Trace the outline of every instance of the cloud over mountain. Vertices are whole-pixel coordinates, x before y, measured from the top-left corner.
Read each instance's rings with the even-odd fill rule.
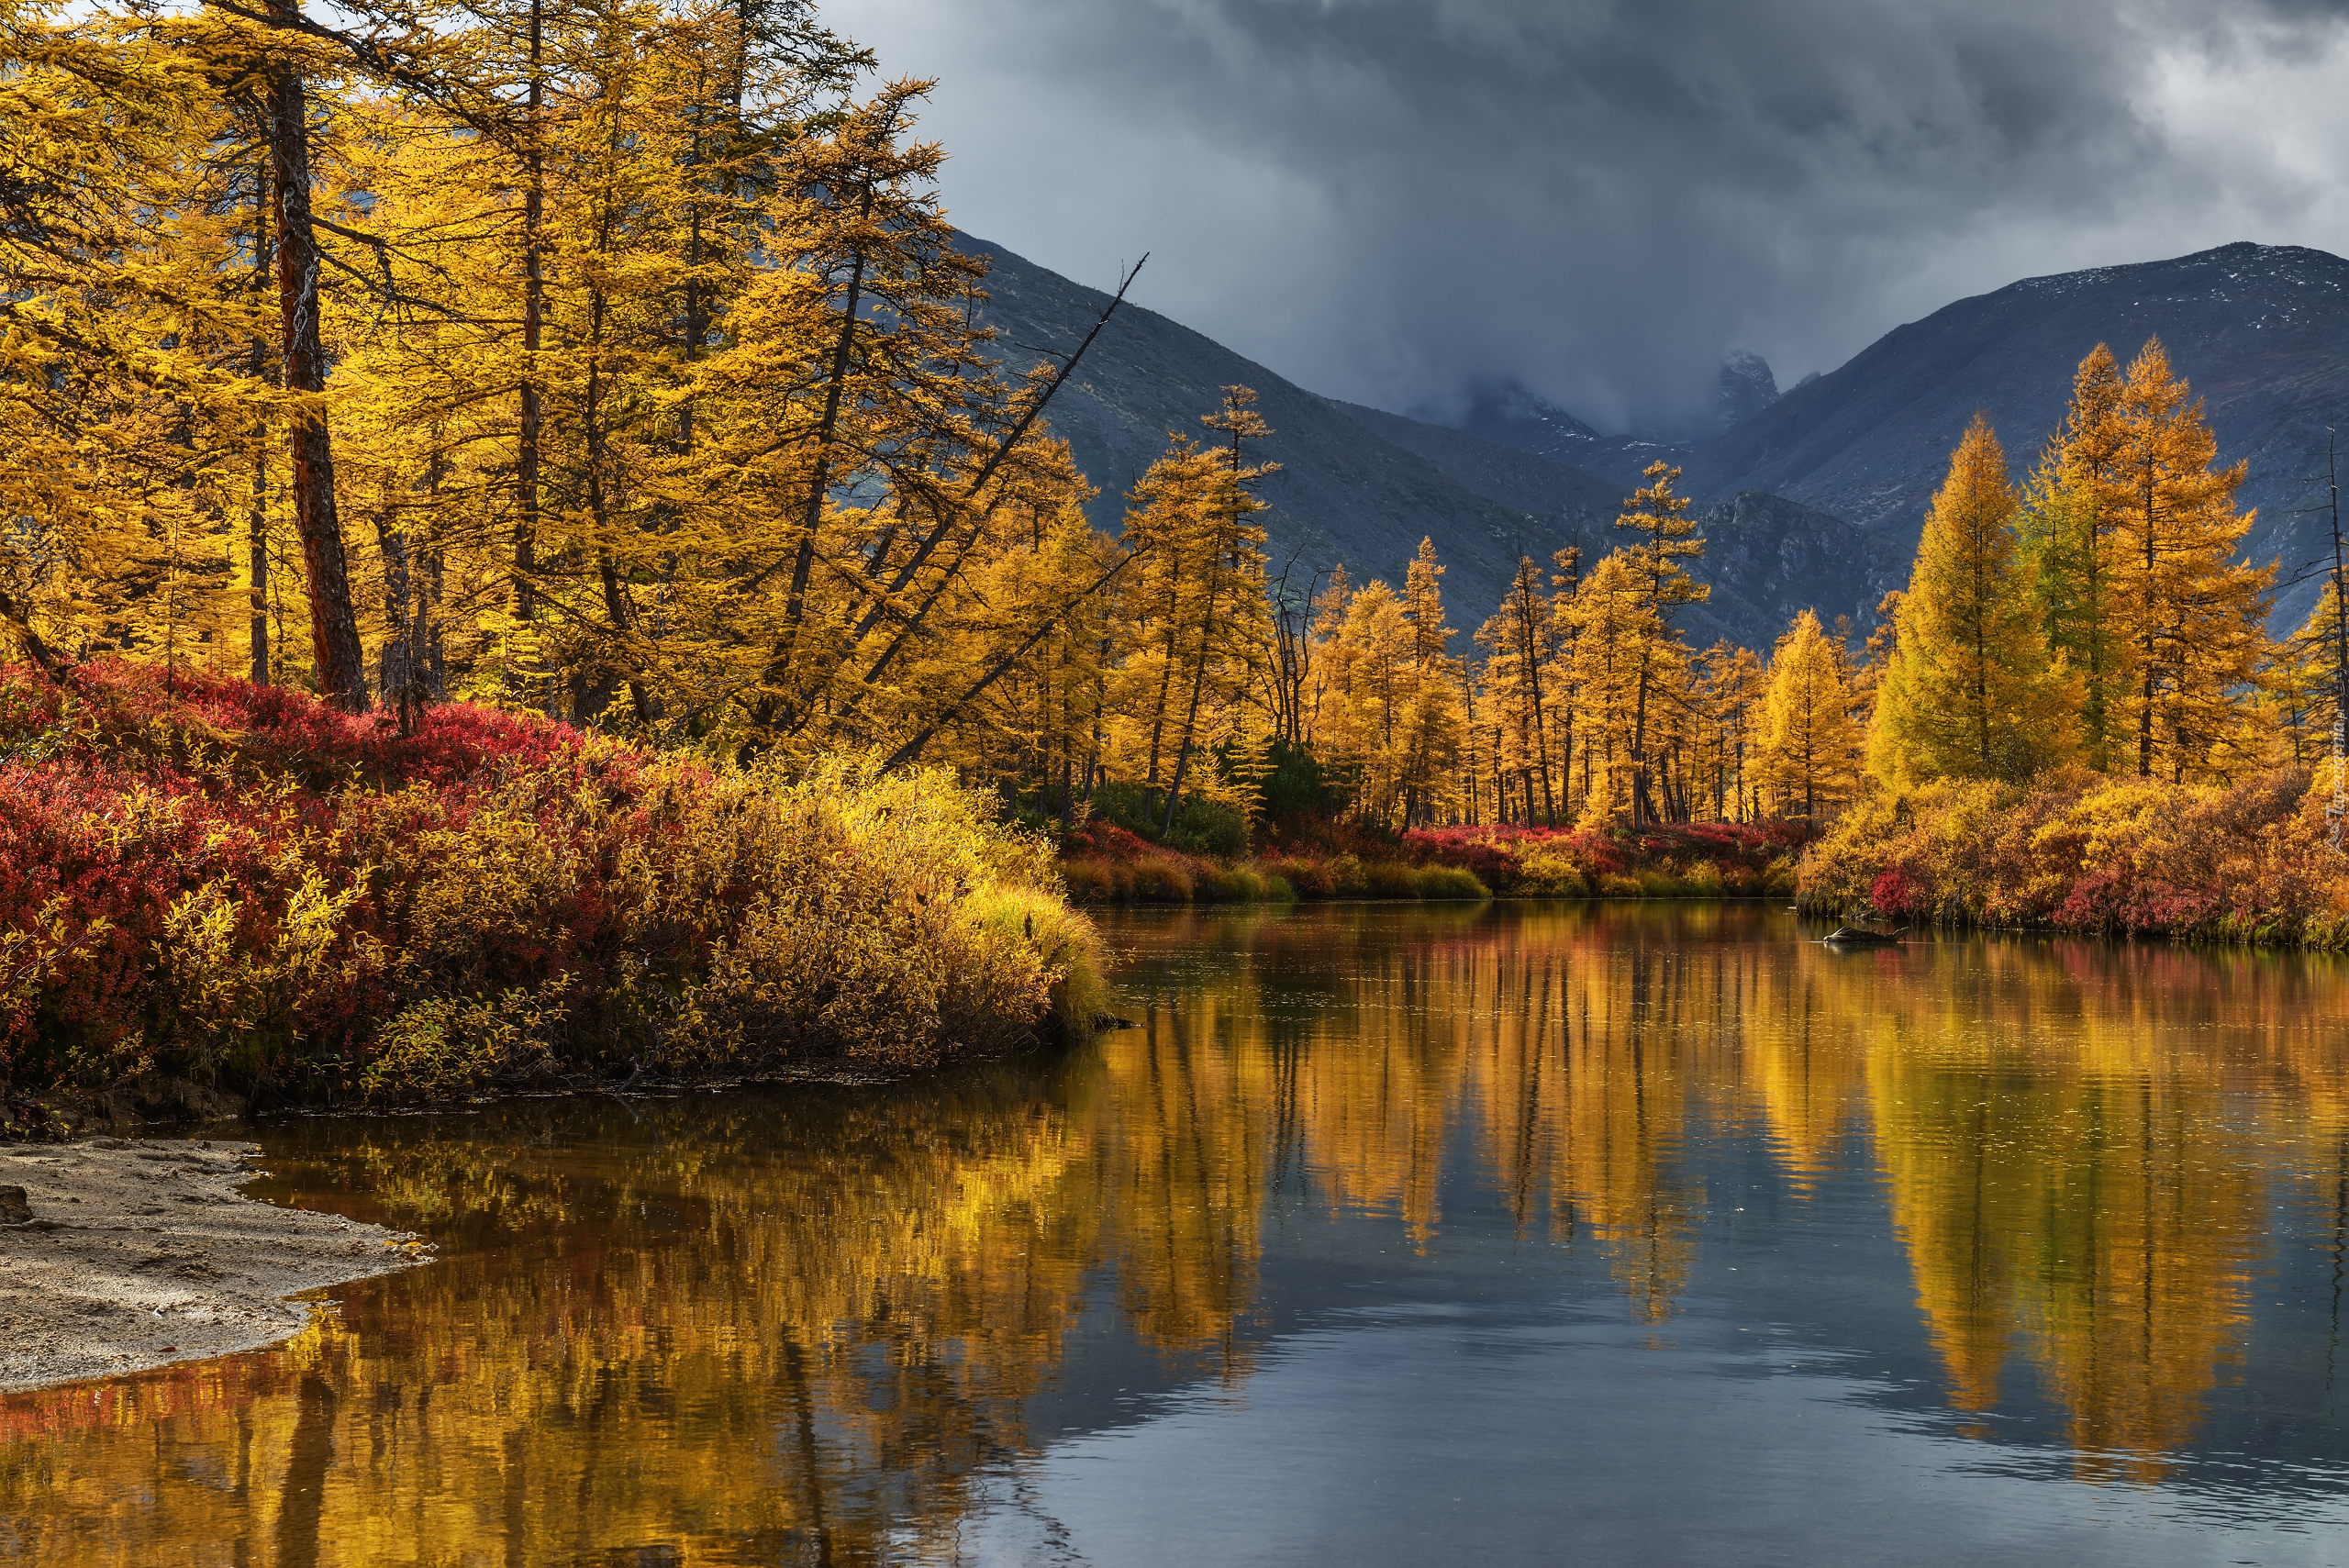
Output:
[[[1100,284],[1145,249],[1155,256],[1138,297],[1319,391],[1396,408],[1512,381],[1606,428],[1686,427],[1710,417],[1722,352],[1735,345],[1763,353],[1786,383],[1837,363],[1895,324],[2019,276],[2167,254],[2243,238],[2349,250],[2349,53],[2339,1],[2243,0],[2224,7],[2162,0],[871,0],[831,19],[878,48],[888,71],[944,79],[924,128],[950,148],[947,195],[958,220],[1077,279]]]

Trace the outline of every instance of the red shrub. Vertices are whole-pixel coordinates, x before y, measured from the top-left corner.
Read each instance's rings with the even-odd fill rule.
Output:
[[[1897,865],[1888,867],[1876,876],[1870,888],[1869,902],[1876,914],[1888,919],[1922,916],[1930,908],[1930,897],[1926,889],[1908,869]]]

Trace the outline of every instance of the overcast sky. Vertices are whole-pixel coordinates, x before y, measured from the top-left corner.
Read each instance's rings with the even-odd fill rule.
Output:
[[[1135,297],[1315,390],[1408,412],[1441,404],[1479,380],[1518,379],[1608,430],[1658,425],[1705,402],[1725,348],[1761,351],[1784,384],[1832,367],[1893,326],[2023,276],[2168,256],[2242,239],[2349,251],[2349,0],[830,0],[827,19],[879,51],[885,72],[941,79],[923,128],[950,150],[944,194],[960,226],[1083,282],[1103,286],[1144,250],[1152,257]]]

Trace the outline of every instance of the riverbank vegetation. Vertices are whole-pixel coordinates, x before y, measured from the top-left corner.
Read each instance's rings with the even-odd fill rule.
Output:
[[[2349,862],[2332,846],[2327,798],[2311,789],[2307,770],[2277,770],[2230,785],[2110,778],[2076,768],[2025,786],[1986,780],[1942,780],[1897,795],[1878,793],[1843,817],[1802,863],[1801,903],[1825,914],[1865,911],[1882,920],[2045,928],[2091,935],[2135,935],[2349,948]]]
[[[2280,563],[2250,564],[2238,552],[2253,519],[2232,505],[2247,469],[2217,467],[2215,436],[2155,340],[2124,370],[2102,345],[2080,363],[2066,419],[2020,486],[1989,422],[1976,416],[1931,508],[1909,589],[1892,607],[1869,731],[1866,794],[1804,866],[1804,901],[1837,913],[2339,946],[2349,914],[2342,719],[2349,708],[2349,630],[2340,528],[2315,611],[2294,637],[2272,640],[2263,629]]]
[[[1071,897],[1087,902],[1199,903],[1340,899],[1480,899],[1497,895],[1558,898],[1751,897],[1789,895],[1796,887],[1796,863],[1809,831],[1800,821],[1657,825],[1636,831],[1581,831],[1534,827],[1456,826],[1415,829],[1389,840],[1319,823],[1293,824],[1238,862],[1172,849],[1107,823],[1088,823],[1064,839],[1063,871]]]
[[[70,689],[18,672],[0,690],[0,1073],[15,1091],[155,1095],[186,1084],[250,1100],[375,1103],[637,1078],[726,1077],[834,1065],[892,1071],[1003,1049],[1059,1020],[1085,1026],[1102,1004],[1091,930],[1061,900],[1047,843],[996,824],[986,802],[940,773],[829,761],[788,780],[772,768],[657,754],[540,718],[459,703],[429,707],[406,736],[280,687],[113,662],[82,667]]]
[[[805,5],[477,5],[461,10],[62,7],[0,1],[0,637],[12,646],[1,980],[10,1088],[175,1073],[257,1092],[393,1095],[592,1073],[816,1059],[921,1062],[1015,1038],[1088,972],[1060,878],[1082,898],[1778,893],[1806,841],[1835,823],[1805,896],[1856,908],[1959,784],[1998,785],[2019,823],[2078,768],[2167,801],[2145,830],[2247,790],[2326,800],[2325,848],[2337,851],[2349,628],[2339,581],[2299,637],[2265,635],[2274,570],[2240,562],[2239,482],[2154,343],[2125,371],[2101,348],[2082,366],[2070,417],[2021,486],[1987,423],[1967,433],[1929,521],[1913,583],[1864,630],[1802,611],[1768,653],[1685,639],[1704,544],[1673,469],[1652,467],[1608,536],[1520,565],[1501,603],[1466,635],[1452,624],[1436,540],[1365,582],[1334,562],[1269,568],[1266,422],[1235,385],[1134,483],[1112,532],[1049,412],[1094,338],[1015,374],[985,323],[985,264],[958,249],[918,118],[930,83],[890,79]],[[2294,871],[2268,903],[2196,884],[2230,931],[2305,933],[2333,884]],[[2043,906],[1943,877],[1900,913],[1988,918]]]

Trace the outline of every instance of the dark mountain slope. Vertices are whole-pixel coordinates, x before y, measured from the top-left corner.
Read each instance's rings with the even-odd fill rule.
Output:
[[[1548,565],[1555,550],[1578,541],[1591,561],[1620,542],[1612,524],[1631,486],[1475,435],[1319,396],[1153,312],[1129,304],[1121,307],[1048,412],[1053,430],[1070,441],[1081,468],[1102,492],[1089,508],[1096,526],[1113,533],[1121,526],[1125,494],[1163,450],[1170,428],[1196,432],[1229,383],[1253,386],[1274,433],[1261,454],[1284,465],[1264,486],[1274,571],[1297,553],[1304,572],[1341,560],[1358,581],[1376,575],[1397,581],[1423,535],[1432,537],[1447,567],[1444,594],[1453,625],[1471,631],[1496,607],[1520,552]],[[1716,508],[1706,522],[1713,542],[1696,573],[1716,586],[1712,601],[1686,613],[1689,639],[1700,647],[1720,636],[1765,651],[1799,608],[1814,606],[1824,618],[1872,611],[1887,572],[1905,576],[1906,560],[1884,539],[1777,496],[1750,495]],[[1019,366],[1072,350],[1096,320],[1106,297],[986,242],[965,238],[966,248],[990,261],[988,319],[1008,359]]]
[[[2253,560],[2282,555],[2287,575],[2318,552],[2323,521],[2306,511],[2319,496],[2310,476],[2321,473],[2325,426],[2349,413],[2349,261],[2318,250],[2240,244],[2167,261],[2037,278],[1955,304],[1888,334],[1835,372],[1797,387],[1745,424],[1708,444],[1688,463],[1687,485],[1698,495],[1720,495],[1753,487],[1792,497],[1879,531],[1904,550],[1913,549],[1926,506],[1967,419],[1979,407],[1996,423],[2019,477],[2035,462],[2043,439],[2061,420],[2076,362],[2100,340],[2125,361],[2155,334],[2206,405],[2226,462],[2249,458],[2252,476],[2240,499],[2261,517],[2247,543]],[[2298,622],[2316,595],[2307,584],[2282,596],[2277,623]]]
[[[1336,406],[1373,433],[1435,465],[1473,493],[1538,517],[1563,521],[1568,529],[1603,528],[1613,522],[1628,492],[1625,485],[1522,450],[1448,427],[1427,423],[1359,405],[1339,402]]]
[[[1308,568],[1342,560],[1358,582],[1375,575],[1397,582],[1423,536],[1431,537],[1448,568],[1444,589],[1455,623],[1474,624],[1497,602],[1521,549],[1543,558],[1564,542],[1556,525],[1472,491],[1434,463],[1366,428],[1342,406],[1307,391],[1188,328],[1130,302],[1121,307],[1046,416],[1100,493],[1088,510],[1097,527],[1115,534],[1122,525],[1126,494],[1165,448],[1170,430],[1208,437],[1198,419],[1219,406],[1224,384],[1246,384],[1259,393],[1259,409],[1275,432],[1254,455],[1283,465],[1261,488],[1275,573],[1295,553]],[[1020,367],[1071,351],[1096,320],[1108,296],[1032,264],[1000,247],[965,236],[964,248],[990,262],[985,320],[996,328],[1007,360]]]
[[[1879,533],[1856,528],[1829,514],[1776,495],[1750,490],[1713,506],[1703,517],[1706,553],[1694,574],[1715,584],[1714,601],[1690,610],[1691,641],[1710,642],[1695,635],[1698,619],[1719,628],[1716,633],[1765,653],[1800,609],[1812,607],[1831,632],[1837,616],[1850,615],[1860,636],[1874,628],[1876,607],[1887,591],[1907,586],[1911,553]]]
[[[1838,615],[1849,614],[1865,630],[1885,591],[1906,584],[1909,556],[1887,538],[1783,497],[1749,491],[1700,512],[1708,548],[1691,573],[1715,588],[1709,603],[1687,612],[1687,630],[1700,647],[1720,637],[1765,651],[1801,608],[1812,607],[1831,625]],[[1621,540],[1613,527],[1626,488],[1484,438],[1353,405],[1341,406],[1380,435],[1435,462],[1468,489],[1528,513],[1556,519],[1593,561]]]
[[[1480,389],[1455,418],[1459,430],[1599,476],[1630,490],[1640,485],[1645,467],[1655,462],[1684,463],[1691,453],[1687,447],[1631,435],[1602,436],[1572,414],[1513,382]],[[1724,406],[1731,395],[1724,377]]]

